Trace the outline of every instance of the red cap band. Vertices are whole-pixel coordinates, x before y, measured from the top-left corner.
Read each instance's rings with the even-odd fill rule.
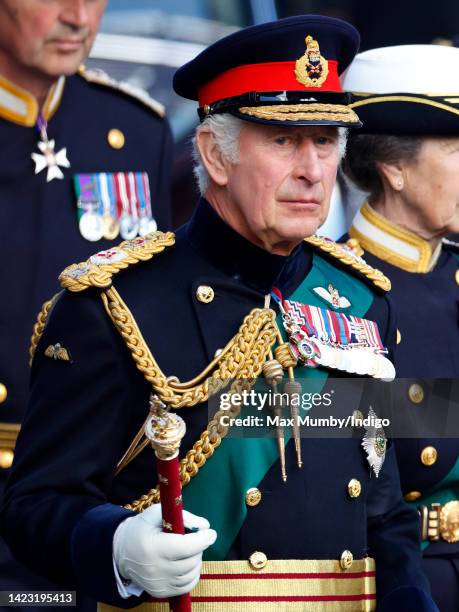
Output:
[[[306,87],[297,80],[295,74],[296,61],[261,63],[244,65],[233,68],[223,73],[199,88],[199,106],[209,105],[219,100],[244,94],[253,91],[261,92],[278,91],[317,91],[342,92],[338,74],[338,62],[334,60],[328,60],[328,67],[329,71],[326,79],[320,87]]]

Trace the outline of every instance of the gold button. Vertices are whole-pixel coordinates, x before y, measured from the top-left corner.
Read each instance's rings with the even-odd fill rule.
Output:
[[[353,413],[353,424],[354,428],[359,428],[363,426],[364,415],[363,414],[360,410],[354,410]]]
[[[420,456],[422,464],[429,467],[435,464],[436,463],[438,454],[436,449],[432,446],[428,446],[423,449]]]
[[[205,104],[203,108],[204,114],[207,115],[211,112],[211,108],[210,105],[206,104]]]
[[[196,293],[196,298],[201,302],[206,304],[212,302],[215,296],[214,291],[211,286],[209,286],[202,285],[197,288]]]
[[[401,333],[399,329],[397,329],[396,336],[396,343],[397,345],[400,344],[401,340]]]
[[[341,556],[340,563],[340,565],[342,569],[350,569],[353,563],[353,556],[350,550],[344,550]]]
[[[124,147],[125,141],[125,137],[122,131],[116,128],[114,128],[109,130],[107,137],[108,142],[111,147],[115,149],[120,149]]]
[[[459,286],[459,269],[458,269],[455,274],[455,278],[456,284],[458,284]]]
[[[10,449],[0,449],[0,468],[2,469],[6,469],[10,468],[13,462],[14,456],[14,452]]]
[[[256,551],[250,555],[249,559],[249,563],[253,569],[259,570],[264,568],[267,564],[268,560],[266,556],[263,552]]]
[[[260,503],[262,495],[259,489],[255,487],[247,490],[245,497],[245,501],[248,507],[254,507],[256,506]]]
[[[412,491],[404,495],[404,500],[408,502],[413,502],[417,500],[422,496],[421,492],[417,491]]]
[[[349,496],[352,498],[356,498],[360,496],[361,492],[361,484],[359,480],[357,479],[351,479],[349,482],[347,487]]]
[[[7,391],[7,387],[2,383],[0,383],[0,404],[4,402],[5,402],[8,393]]]
[[[412,384],[409,388],[408,393],[409,397],[412,402],[417,404],[422,402],[424,398],[424,391],[421,385],[417,384]]]

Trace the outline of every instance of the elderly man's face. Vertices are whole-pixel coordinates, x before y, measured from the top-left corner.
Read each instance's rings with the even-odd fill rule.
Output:
[[[246,238],[272,252],[280,254],[287,254],[304,238],[313,234],[326,219],[339,161],[339,138],[338,129],[330,126],[277,126],[245,122],[240,134],[239,163],[228,166],[224,211],[220,206],[220,213],[230,225]]]
[[[97,31],[107,0],[0,0],[0,51],[18,66],[52,77],[73,74],[88,54]]]

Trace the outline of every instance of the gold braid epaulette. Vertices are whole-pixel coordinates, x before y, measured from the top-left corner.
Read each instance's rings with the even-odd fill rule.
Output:
[[[91,287],[95,287],[103,289],[111,285],[113,275],[133,264],[143,261],[148,261],[155,255],[162,252],[165,248],[175,245],[175,235],[171,232],[164,233],[157,231],[145,236],[122,242],[119,246],[102,251],[92,256],[85,262],[70,265],[59,275],[59,280],[62,287],[73,292],[79,292]]]
[[[391,287],[391,281],[381,271],[369,265],[360,257],[355,254],[349,247],[347,249],[344,245],[336,243],[331,240],[314,235],[305,239],[305,242],[321,250],[357,271],[373,282],[374,285],[385,291],[390,291]]]

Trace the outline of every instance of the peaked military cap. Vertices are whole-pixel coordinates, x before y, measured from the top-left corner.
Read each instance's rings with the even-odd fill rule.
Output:
[[[339,76],[350,63],[358,50],[360,39],[358,32],[353,26],[343,21],[323,16],[301,15],[246,28],[219,40],[177,71],[174,77],[174,90],[183,97],[198,101],[199,106],[198,113],[202,121],[209,114],[228,112],[244,120],[273,124],[282,123],[306,125],[318,124],[359,127],[360,123],[356,113],[348,107],[349,97],[342,92]]]
[[[351,105],[358,113],[363,123],[362,131],[366,133],[404,135],[459,135],[459,48],[437,45],[402,45],[375,49],[358,54],[343,76],[343,88],[354,95],[354,101]]]

